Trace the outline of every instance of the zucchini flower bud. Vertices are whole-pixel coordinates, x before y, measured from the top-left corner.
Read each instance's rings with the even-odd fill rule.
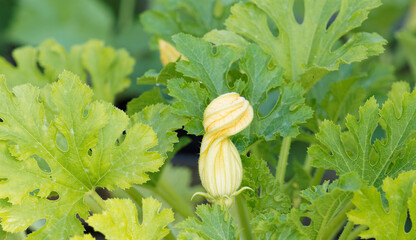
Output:
[[[195,193],[201,195],[224,207],[230,207],[235,196],[248,187],[239,190],[243,175],[243,170],[241,160],[239,153],[229,137],[238,133],[246,128],[251,122],[253,118],[253,109],[247,100],[235,93],[228,93],[218,97],[211,102],[205,110],[203,124],[206,132],[203,138],[201,146],[199,162],[199,172],[202,184],[207,193]]]
[[[168,63],[177,61],[180,56],[181,58],[181,53],[176,50],[176,48],[167,42],[159,38],[158,43],[160,54],[160,59],[163,66],[166,66]]]

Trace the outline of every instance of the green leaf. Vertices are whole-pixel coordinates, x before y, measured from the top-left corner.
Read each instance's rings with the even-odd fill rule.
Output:
[[[79,44],[92,38],[103,39],[108,39],[113,27],[113,18],[112,14],[101,1],[93,0],[53,1],[55,0],[41,0],[34,2],[30,0],[22,0],[18,2],[18,6],[14,15],[7,33],[8,38],[17,43],[31,45],[37,45],[45,39],[53,37],[61,43],[68,49],[73,44]]]
[[[181,61],[177,63],[177,71],[192,79],[172,79],[168,81],[169,94],[180,101],[173,104],[175,113],[192,118],[184,129],[193,134],[202,134],[204,130],[202,124],[203,112],[209,102],[222,94],[236,91],[250,102],[254,110],[254,119],[249,127],[233,139],[240,150],[260,139],[273,140],[280,134],[284,136],[296,136],[298,132],[298,124],[306,121],[312,114],[311,109],[304,105],[303,90],[301,86],[295,83],[283,84],[282,75],[282,69],[270,64],[270,58],[260,48],[253,44],[246,48],[239,65],[241,73],[231,76],[234,72],[230,70],[232,64],[240,57],[241,53],[228,46],[213,46],[204,40],[195,38],[189,35],[181,34],[174,36],[174,40],[177,44],[177,48],[190,61]],[[263,114],[261,110],[262,106],[270,96],[269,91],[277,88],[280,92],[280,96],[269,104],[270,108]]]
[[[7,88],[4,77],[0,77],[0,117],[3,121],[0,125],[0,178],[7,179],[0,186],[0,198],[8,198],[10,204],[0,207],[3,228],[7,231],[23,231],[39,219],[46,219],[46,224],[40,229],[29,235],[29,239],[67,239],[71,235],[80,235],[83,231],[83,227],[77,217],[86,218],[89,212],[82,199],[97,187],[113,190],[117,186],[124,189],[132,185],[146,182],[149,178],[146,172],[156,172],[163,163],[163,158],[156,152],[147,151],[157,144],[156,134],[150,127],[138,123],[129,128],[126,135],[121,138],[125,129],[129,123],[129,119],[125,113],[108,103],[91,101],[93,93],[87,86],[81,83],[77,76],[69,72],[60,74],[59,81],[46,88],[57,110],[51,121],[47,120],[45,112],[47,111],[39,89],[30,85],[16,86],[11,93]],[[58,194],[58,200],[47,198]]]
[[[133,99],[129,102],[127,104],[127,109],[126,113],[130,116],[131,116],[138,112],[142,111],[145,107],[156,104],[161,103],[166,103],[158,87],[154,87],[154,88],[141,94],[139,97]]]
[[[322,185],[310,188],[302,191],[302,197],[311,202],[303,205],[302,204],[300,209],[294,208],[288,216],[290,223],[294,225],[299,232],[305,235],[309,239],[313,240],[315,239],[320,240],[329,239],[328,237],[334,229],[331,226],[335,219],[345,214],[344,210],[349,204],[353,196],[353,192],[361,188],[362,182],[356,174],[342,175],[339,179],[331,184],[327,181]],[[306,217],[309,218],[311,222],[308,226],[303,225],[302,219]]]
[[[235,0],[201,0],[197,2],[190,0],[166,1],[158,0],[153,3],[157,7],[153,10],[147,11],[141,15],[141,21],[146,31],[158,37],[159,37],[171,42],[171,37],[176,34],[181,32],[191,34],[195,36],[202,36],[209,31],[213,29],[223,29],[224,27],[223,22],[228,16],[230,12],[229,10],[231,5],[237,1]]]
[[[321,126],[320,131],[316,136],[321,144],[310,147],[309,153],[314,159],[313,166],[334,169],[340,174],[355,172],[371,186],[379,187],[386,176],[395,177],[401,172],[416,168],[413,163],[415,157],[416,141],[411,137],[416,128],[416,92],[410,93],[408,83],[400,82],[394,84],[392,90],[389,94],[389,98],[380,110],[374,98],[369,99],[364,106],[360,107],[359,112],[359,118],[349,115],[346,118],[347,131],[342,132],[340,127],[329,121],[324,121]],[[384,138],[373,140],[373,134],[379,123],[385,132],[386,137]]]
[[[36,86],[42,87],[57,80],[60,73],[65,70],[69,70],[77,74],[83,82],[87,82],[87,77],[92,86],[95,94],[95,98],[113,102],[117,94],[121,92],[130,85],[130,81],[127,77],[133,71],[134,59],[124,50],[116,50],[110,47],[104,47],[104,43],[96,40],[92,40],[82,45],[73,46],[69,52],[66,52],[64,48],[53,40],[49,39],[42,42],[39,47],[35,48],[31,47],[24,47],[14,50],[13,55],[17,64],[16,67],[9,63],[4,58],[0,58],[0,73],[5,74],[8,79],[7,87],[11,88],[20,84],[29,83]],[[39,67],[43,68],[43,73]]]
[[[328,119],[334,122],[343,121],[348,113],[353,113],[357,110],[364,100],[366,96],[366,91],[360,86],[356,85],[356,82],[361,79],[358,77],[353,77],[334,83],[329,87],[329,91],[326,95],[321,104],[322,107],[328,115]]]
[[[242,193],[247,200],[247,204],[252,213],[253,214],[266,213],[271,210],[273,210],[283,214],[289,212],[291,205],[290,199],[285,194],[281,192],[279,185],[276,181],[274,176],[271,174],[266,162],[253,156],[251,157],[242,156],[242,161],[244,169],[244,174],[241,186],[243,187],[248,186],[254,191],[245,191]]]
[[[89,225],[106,236],[106,239],[113,240],[127,239],[146,240],[160,240],[170,232],[166,226],[174,220],[174,215],[171,209],[160,210],[162,205],[162,204],[152,198],[143,199],[142,206],[143,216],[141,224],[139,222],[136,208],[132,201],[128,199],[110,199],[105,201],[106,207],[103,213],[93,215],[86,220]]]
[[[221,210],[220,206],[216,205],[212,206],[206,205],[197,206],[196,214],[199,216],[200,220],[195,218],[196,217],[186,219],[186,220],[176,225],[177,228],[183,229],[179,234],[178,239],[183,240],[190,240],[197,236],[201,239],[208,240],[230,240],[237,239],[237,230],[233,224],[231,216],[226,216],[226,212]]]
[[[132,118],[132,123],[140,123],[145,124],[151,127],[156,133],[158,139],[163,139],[163,141],[160,141],[157,146],[151,149],[159,152],[162,156],[166,157],[166,153],[173,151],[173,144],[179,141],[178,140],[175,130],[180,129],[188,121],[183,117],[172,113],[171,108],[169,105],[159,103],[155,105],[149,106],[145,108],[140,112],[133,115]]]
[[[358,208],[348,213],[348,218],[356,224],[367,225],[369,229],[361,233],[359,237],[366,238],[374,238],[378,240],[403,240],[416,238],[416,229],[413,225],[410,230],[406,231],[405,225],[409,214],[412,223],[416,222],[415,213],[416,215],[416,171],[411,171],[400,174],[396,179],[388,177],[384,180],[382,186],[383,194],[381,195],[375,187],[365,187],[354,193],[353,203]],[[388,209],[383,205],[382,198],[384,198],[384,192],[388,203]]]
[[[296,21],[292,10],[294,1],[278,0],[251,0],[251,3],[238,3],[231,8],[232,13],[225,23],[228,30],[241,35],[259,44],[264,51],[271,54],[278,65],[283,67],[285,71],[285,79],[292,81],[299,81],[307,90],[323,77],[327,72],[337,70],[341,63],[359,62],[371,56],[380,54],[386,41],[376,33],[353,33],[345,43],[338,47],[337,44],[341,38],[355,28],[359,27],[366,18],[370,10],[380,5],[380,0],[348,0],[336,1],[328,0],[304,1],[304,18],[301,24]],[[278,28],[278,34],[270,30],[268,19],[272,19],[272,24]],[[336,13],[336,19],[332,22],[332,18]],[[225,40],[218,40],[220,44]]]
[[[173,36],[173,40],[176,44],[177,50],[189,59],[189,61],[181,61],[176,64],[176,70],[182,73],[184,76],[197,79],[203,82],[212,98],[216,97],[222,94],[227,93],[229,89],[225,80],[224,82],[225,75],[232,63],[236,61],[239,57],[239,53],[231,48],[223,46],[219,46],[215,48],[215,53],[212,45],[202,39],[196,38],[189,35],[181,34]],[[194,46],[191,48],[188,46]]]
[[[156,86],[163,85],[167,85],[167,80],[171,78],[179,78],[183,76],[182,74],[176,71],[176,62],[170,62],[172,63],[168,63],[158,74],[155,70],[149,70],[141,77],[137,79],[137,84],[155,84]]]

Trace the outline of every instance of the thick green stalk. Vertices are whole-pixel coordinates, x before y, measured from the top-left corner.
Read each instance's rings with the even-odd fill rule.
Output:
[[[278,163],[276,171],[276,182],[279,183],[281,188],[283,188],[285,175],[287,165],[288,157],[290,149],[291,143],[291,137],[284,137],[282,143],[279,155]]]
[[[347,238],[354,226],[354,223],[350,221],[349,220],[346,226],[345,226],[343,231],[339,238],[339,240],[346,240]]]
[[[325,169],[321,168],[317,168],[314,175],[312,179],[311,186],[314,186],[319,185],[322,179],[323,175],[325,171]]]
[[[179,194],[172,189],[172,187],[167,184],[163,179],[159,179],[158,183],[157,184],[160,189],[156,188],[151,188],[151,189],[166,201],[174,210],[185,218],[194,216],[194,212],[191,206],[186,202],[183,199]]]
[[[355,205],[351,202],[349,202],[337,215],[331,222],[326,229],[326,230],[323,235],[323,238],[321,239],[331,239],[337,234],[340,229],[344,224],[347,219],[346,213],[355,207]]]
[[[95,213],[99,213],[106,209],[106,205],[104,201],[98,194],[95,190],[92,190],[87,193],[89,194],[84,197],[84,203],[89,207],[91,211]]]
[[[118,22],[118,27],[121,32],[126,30],[130,28],[133,23],[134,16],[135,2],[134,0],[121,0],[120,3],[119,13]]]
[[[368,229],[368,227],[363,225],[359,225],[361,226],[356,227],[349,235],[347,239],[348,240],[355,240],[359,235],[359,234],[367,229]]]
[[[250,219],[246,201],[245,201],[244,197],[240,196],[237,196],[235,201],[238,213],[238,216],[241,224],[242,230],[243,239],[248,240],[254,240],[251,230]]]

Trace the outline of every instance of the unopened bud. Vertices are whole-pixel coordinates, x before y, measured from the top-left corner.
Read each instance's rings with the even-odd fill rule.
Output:
[[[175,62],[181,57],[181,53],[176,50],[177,49],[167,42],[161,39],[159,39],[158,42],[160,54],[160,57],[162,65],[165,66],[169,63],[171,62]]]
[[[197,193],[210,199],[215,203],[222,205],[220,206],[230,207],[233,201],[234,197],[246,188],[239,189],[243,175],[243,170],[241,160],[239,153],[229,137],[236,134],[246,128],[251,122],[253,118],[253,110],[248,101],[236,93],[229,93],[220,96],[215,99],[209,104],[204,113],[204,119],[203,124],[206,132],[203,138],[201,146],[199,162],[199,172],[202,184],[208,193]]]

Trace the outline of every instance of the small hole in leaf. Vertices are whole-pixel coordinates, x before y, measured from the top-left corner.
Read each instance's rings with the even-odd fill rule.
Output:
[[[341,140],[344,146],[344,149],[348,156],[351,160],[356,160],[356,159],[358,156],[358,145],[357,145],[355,140],[353,134],[349,132],[343,132],[341,136]]]
[[[311,218],[305,216],[300,218],[300,222],[301,222],[303,226],[310,226],[311,222]]]
[[[26,231],[29,233],[35,232],[36,231],[43,227],[46,223],[46,219],[40,219],[36,221],[29,227],[30,228]]]
[[[84,110],[83,113],[83,118],[84,118],[88,117],[89,111],[91,107],[90,103]]]
[[[277,38],[279,35],[279,30],[276,24],[272,19],[268,17],[267,19],[267,23],[270,31],[271,31],[272,35]]]
[[[212,50],[211,51],[214,56],[217,54],[218,50],[216,46],[214,45],[212,45]]]
[[[408,233],[411,231],[412,227],[412,223],[409,212],[408,210],[407,214],[407,218],[405,223],[404,230],[407,234]]]
[[[336,14],[335,12],[328,21],[326,28],[328,30],[333,23],[336,19],[339,13],[337,10]]]
[[[45,67],[41,66],[39,62],[36,62],[37,67],[39,71],[43,74],[45,69],[43,68]]]
[[[66,152],[69,150],[69,146],[67,140],[63,134],[58,131],[56,137],[56,143],[58,147],[61,151]]]
[[[31,157],[36,160],[37,163],[39,168],[44,172],[46,173],[50,173],[51,171],[50,166],[48,164],[41,156],[37,155],[32,155]]]
[[[331,48],[331,52],[335,52],[337,50],[345,44],[347,40],[347,38],[345,35],[341,37],[336,41],[334,42]]]
[[[89,149],[88,151],[88,155],[91,156],[92,156],[92,152],[93,154],[92,149]]]
[[[4,122],[3,119],[0,118],[0,123]]]
[[[38,192],[39,194],[40,189],[36,189],[28,193],[32,196],[37,196]]]
[[[274,108],[278,102],[279,100],[280,94],[280,90],[278,89],[274,89],[270,91],[267,96],[266,101],[259,106],[259,112],[261,117],[266,117]]]
[[[304,20],[305,15],[304,6],[304,0],[295,0],[293,6],[293,13],[296,21],[300,24],[302,24]]]
[[[370,165],[373,166],[379,161],[379,154],[377,152],[373,147],[370,152],[369,158],[370,160]]]
[[[58,200],[60,196],[59,195],[56,191],[52,191],[47,198],[49,200],[54,201]]]

